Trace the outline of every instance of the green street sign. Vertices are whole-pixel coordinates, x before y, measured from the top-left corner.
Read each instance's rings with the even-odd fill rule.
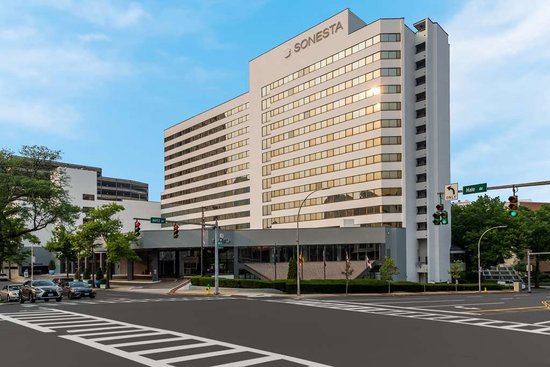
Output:
[[[471,194],[475,193],[486,192],[487,190],[487,183],[483,183],[479,184],[466,186],[463,187],[462,193],[465,194]]]
[[[151,223],[161,224],[165,224],[166,222],[166,218],[156,217],[151,217],[150,220]]]

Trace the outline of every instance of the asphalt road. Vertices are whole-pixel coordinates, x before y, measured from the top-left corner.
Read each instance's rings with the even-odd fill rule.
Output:
[[[544,366],[550,363],[546,348],[550,340],[550,309],[542,303],[550,300],[550,292],[520,293],[420,295],[395,296],[288,298],[168,296],[102,290],[95,300],[64,301],[60,303],[0,304],[0,338],[3,352],[0,358],[0,366],[38,364],[52,366],[84,366],[226,366],[363,366],[378,365],[393,366],[476,366],[491,365],[506,366],[529,365]]]

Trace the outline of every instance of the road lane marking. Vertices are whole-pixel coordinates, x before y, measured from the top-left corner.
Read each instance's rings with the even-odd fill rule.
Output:
[[[199,342],[201,343],[188,344],[169,347],[160,348],[144,350],[142,351],[136,352],[136,354],[142,355],[159,353],[180,350],[189,349],[207,346],[215,345],[216,344],[209,343]]]
[[[493,320],[483,318],[460,315],[440,315],[434,314],[423,309],[414,314],[395,312],[395,306],[387,306],[386,312],[376,311],[366,307],[364,310],[350,309],[348,302],[344,301],[310,300],[308,299],[287,299],[283,300],[267,300],[267,302],[282,303],[309,307],[313,307],[352,312],[361,312],[376,315],[413,318],[434,321],[499,329],[503,330],[521,332],[550,336],[550,326],[540,323],[526,323],[510,321]],[[404,310],[415,309],[403,307]],[[382,309],[382,305],[378,304],[377,306]],[[338,305],[343,306],[338,309]],[[437,311],[444,312],[442,309]],[[542,308],[538,305],[537,308]],[[544,323],[550,323],[549,321]]]
[[[160,362],[168,364],[176,363],[193,360],[219,356],[224,355],[239,353],[247,351],[247,348],[235,348],[233,349],[229,349],[220,351],[203,353],[184,356],[176,357],[160,360],[158,361]]]
[[[209,363],[208,365],[213,367],[217,366],[222,367],[252,366],[274,361],[291,362],[300,366],[323,367],[332,367],[328,365],[282,354],[275,353],[198,336],[129,323],[52,308],[46,308],[39,311],[47,316],[64,315],[68,317],[79,317],[89,325],[79,324],[47,325],[43,326],[37,325],[41,320],[25,320],[30,311],[23,311],[16,313],[0,314],[0,319],[43,332],[51,333],[60,331],[59,337],[151,367],[174,367],[173,364],[186,361],[200,360]],[[115,328],[127,328],[132,330],[107,331],[104,333],[87,333],[90,329]],[[229,363],[216,360],[220,357],[234,355],[233,361],[238,358],[242,360]],[[183,344],[166,347],[154,348],[156,343],[179,342]],[[139,346],[139,350],[129,352],[119,349],[128,346]],[[217,351],[206,351],[203,347],[223,348]],[[179,351],[185,351],[192,353],[179,356],[173,355]],[[169,358],[162,359],[162,353],[172,353]],[[151,338],[153,339],[128,341],[133,338]],[[67,329],[77,329],[72,331],[85,331],[82,333],[72,332]],[[148,355],[156,357],[156,359],[149,358]],[[351,307],[352,312],[357,307]],[[210,357],[215,360],[209,361]],[[110,341],[115,341],[113,345]]]

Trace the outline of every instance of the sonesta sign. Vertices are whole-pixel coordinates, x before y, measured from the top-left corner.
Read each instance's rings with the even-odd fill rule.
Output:
[[[308,37],[303,39],[300,41],[295,43],[293,49],[294,53],[297,53],[306,48],[331,36],[339,31],[344,29],[340,21],[336,22],[338,23],[334,23],[317,32],[312,34]],[[291,49],[289,49],[285,58],[288,58],[291,54]]]

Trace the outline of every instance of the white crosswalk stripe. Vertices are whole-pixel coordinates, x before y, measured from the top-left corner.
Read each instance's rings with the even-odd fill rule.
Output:
[[[310,307],[314,307],[353,312],[359,312],[387,316],[403,317],[434,321],[444,322],[484,327],[513,331],[517,331],[542,335],[550,335],[550,327],[541,323],[524,323],[520,322],[496,320],[472,317],[470,313],[465,312],[460,315],[439,314],[435,313],[431,309],[429,312],[409,307],[405,307],[376,304],[376,307],[365,305],[358,303],[351,303],[336,301],[297,299],[272,299],[267,302],[282,303]],[[440,311],[443,313],[448,311]]]
[[[21,310],[17,312],[0,313],[0,319],[46,333],[57,333],[59,337],[148,366],[155,367],[172,367],[178,363],[189,361],[200,360],[212,367],[230,367],[253,366],[271,362],[292,363],[298,366],[329,367],[328,365],[280,354],[183,333],[144,326],[53,308],[42,308],[36,311],[30,310]],[[224,355],[230,358],[223,362]],[[60,321],[59,317],[64,317],[66,321]],[[132,347],[132,351],[124,350],[128,347]],[[163,358],[162,353],[167,353]]]
[[[101,305],[112,304],[129,303],[127,304],[136,303],[168,302],[177,302],[200,301],[215,301],[233,299],[235,297],[222,297],[224,298],[216,297],[173,297],[169,298],[163,297],[157,298],[146,298],[142,299],[122,298],[98,299],[92,300],[62,301],[63,302],[43,304],[45,303],[24,304],[20,306],[24,308],[29,309],[40,307],[56,307],[85,305]]]

